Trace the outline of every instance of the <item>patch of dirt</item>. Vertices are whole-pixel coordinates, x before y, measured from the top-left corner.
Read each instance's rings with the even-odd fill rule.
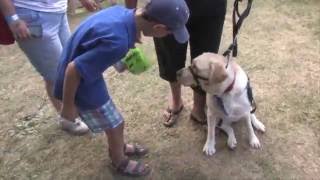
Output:
[[[248,73],[251,79],[258,107],[257,116],[266,126],[267,132],[258,136],[264,147],[260,150],[254,150],[249,147],[246,129],[242,123],[234,124],[238,147],[233,152],[227,149],[225,134],[217,134],[216,154],[212,157],[203,156],[202,149],[206,136],[206,127],[196,124],[189,120],[189,115],[192,105],[191,89],[183,88],[183,96],[186,107],[177,125],[169,129],[162,126],[162,112],[167,106],[168,84],[159,78],[157,65],[152,40],[145,38],[145,43],[139,46],[144,50],[154,65],[149,71],[139,76],[126,73],[118,75],[112,68],[105,73],[109,89],[117,106],[121,111],[126,121],[125,134],[128,142],[141,142],[150,148],[150,154],[141,160],[149,163],[153,168],[152,175],[140,179],[197,179],[201,180],[212,179],[314,179],[320,175],[320,140],[319,136],[320,120],[320,2],[315,0],[271,0],[267,1],[255,1],[251,14],[244,23],[239,39],[239,55],[237,60]],[[110,160],[107,153],[107,143],[104,135],[88,135],[84,137],[72,137],[59,130],[55,120],[56,114],[47,99],[41,79],[31,66],[26,58],[16,45],[0,47],[0,137],[0,179],[130,179],[116,174],[110,167]],[[229,11],[226,19],[221,51],[229,46],[231,35],[231,2],[229,2]],[[81,14],[69,18],[73,29],[87,14]]]

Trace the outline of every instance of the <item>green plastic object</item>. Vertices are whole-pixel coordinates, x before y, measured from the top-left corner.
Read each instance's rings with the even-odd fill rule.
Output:
[[[134,49],[130,49],[126,56],[122,59],[122,61],[125,65],[126,64],[128,71],[134,74],[139,74],[149,69],[151,66],[150,62],[147,59],[143,52],[138,48],[132,48]]]

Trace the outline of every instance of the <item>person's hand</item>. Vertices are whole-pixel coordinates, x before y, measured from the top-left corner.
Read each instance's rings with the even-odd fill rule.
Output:
[[[12,30],[13,35],[16,40],[22,40],[30,38],[31,36],[30,32],[26,24],[23,20],[20,19],[10,23],[9,25],[11,32]]]
[[[97,1],[93,0],[79,0],[84,7],[89,11],[92,12],[98,10],[102,9],[101,8],[101,4]]]
[[[73,120],[78,117],[77,109],[75,105],[62,105],[61,114],[60,113],[61,117],[62,117],[68,120]]]

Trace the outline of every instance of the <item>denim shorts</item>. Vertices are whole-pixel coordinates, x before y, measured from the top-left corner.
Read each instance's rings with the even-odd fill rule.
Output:
[[[79,110],[79,114],[82,120],[89,128],[93,133],[97,133],[102,132],[108,129],[112,129],[118,127],[122,122],[123,124],[123,118],[122,116],[115,106],[112,100],[110,98],[105,104],[98,108],[93,110],[84,110],[86,111]]]
[[[24,8],[16,7],[16,12],[21,19],[26,22],[26,23],[29,28],[29,30],[35,27],[40,32],[41,36],[32,38],[25,40],[19,40],[17,41],[21,50],[25,53],[29,60],[35,68],[41,75],[46,81],[54,82],[58,64],[58,62],[64,46],[71,35],[66,13],[52,13],[36,11]]]

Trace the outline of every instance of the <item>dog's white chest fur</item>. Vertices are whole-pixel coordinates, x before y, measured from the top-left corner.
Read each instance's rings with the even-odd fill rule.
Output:
[[[220,111],[216,113],[219,113],[222,117],[223,119],[234,122],[237,121],[248,113],[251,109],[251,105],[248,99],[247,93],[247,89],[243,89],[243,91],[238,95],[230,95],[228,94],[218,98],[214,96],[210,95],[212,100],[211,102],[214,107],[215,105],[215,110]]]
[[[220,97],[213,95],[208,94],[207,101],[208,99],[207,105],[211,107],[219,116],[225,120],[233,122],[237,121],[248,114],[251,110],[251,105],[248,99],[247,90],[247,86],[248,80],[246,75],[243,71],[243,70],[239,68],[237,72],[236,78],[235,80],[233,89],[230,92],[222,94]]]

